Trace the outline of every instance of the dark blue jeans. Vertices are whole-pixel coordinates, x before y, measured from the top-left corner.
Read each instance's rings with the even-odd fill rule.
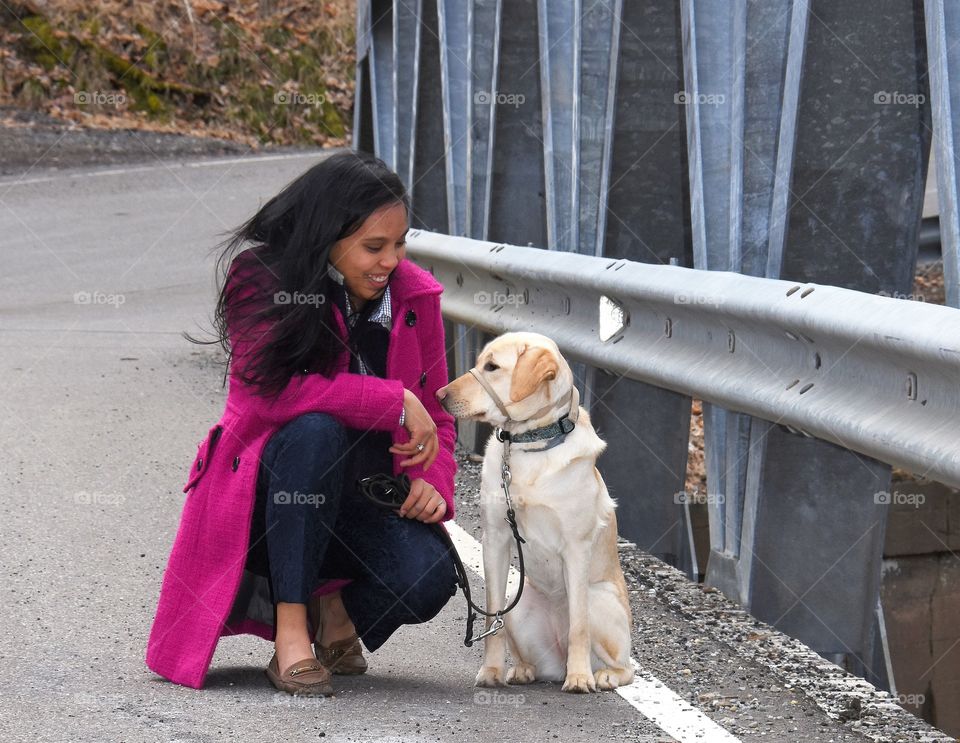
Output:
[[[270,438],[261,458],[247,567],[269,578],[273,602],[305,603],[321,581],[336,578],[353,579],[340,593],[345,607],[367,649],[376,651],[400,625],[427,621],[435,617],[456,591],[454,564],[445,544],[428,524],[399,516],[368,501],[354,486],[357,478],[378,472],[391,473],[390,434],[349,429],[328,414],[310,413],[288,423]]]

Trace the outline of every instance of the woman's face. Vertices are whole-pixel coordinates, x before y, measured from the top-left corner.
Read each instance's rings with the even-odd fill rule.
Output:
[[[406,208],[402,203],[382,207],[371,214],[353,234],[335,243],[330,253],[330,262],[344,277],[345,289],[352,299],[357,311],[368,301],[381,296],[394,269],[405,256],[405,238],[408,228]]]

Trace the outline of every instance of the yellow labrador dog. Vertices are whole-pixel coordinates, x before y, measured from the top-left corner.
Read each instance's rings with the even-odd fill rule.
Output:
[[[444,408],[457,417],[488,422],[498,428],[486,445],[481,476],[481,512],[487,611],[494,612],[507,607],[506,593],[513,533],[505,518],[507,500],[501,484],[501,468],[507,448],[511,475],[509,488],[522,538],[526,576],[519,604],[504,616],[506,634],[486,636],[483,661],[475,685],[527,684],[536,680],[563,681],[563,691],[584,692],[615,688],[632,681],[631,644],[631,613],[625,581],[618,557],[615,506],[594,463],[607,445],[597,436],[579,399],[570,368],[551,339],[536,333],[507,333],[486,344],[474,368],[436,393]],[[515,665],[505,674],[507,643]]]

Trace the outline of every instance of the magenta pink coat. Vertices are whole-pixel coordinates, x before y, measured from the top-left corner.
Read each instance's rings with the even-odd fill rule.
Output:
[[[146,663],[153,671],[174,682],[201,689],[219,638],[225,635],[252,633],[272,641],[274,627],[247,619],[231,624],[227,622],[242,576],[248,544],[260,454],[271,435],[290,420],[310,412],[332,414],[348,427],[392,432],[395,443],[409,440],[409,434],[399,424],[404,387],[416,393],[437,424],[440,452],[427,473],[419,465],[402,470],[413,480],[420,477],[435,487],[448,504],[444,521],[454,517],[455,432],[453,418],[440,407],[434,393],[448,381],[440,303],[441,286],[430,274],[406,259],[395,268],[390,281],[393,317],[389,343],[386,378],[348,373],[349,357],[346,346],[332,375],[297,375],[276,399],[265,400],[231,375],[224,413],[200,444],[183,491],[188,493],[162,584],[158,606],[147,647]],[[338,308],[333,309],[341,337],[346,337],[345,323]],[[346,581],[330,581],[317,592],[328,592],[344,585]],[[394,474],[399,474],[402,457],[394,455]],[[244,350],[234,344],[235,357],[240,358]]]

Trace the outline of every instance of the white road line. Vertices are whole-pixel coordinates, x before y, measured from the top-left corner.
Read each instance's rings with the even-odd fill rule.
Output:
[[[640,665],[634,660],[635,677],[633,683],[618,688],[617,693],[636,709],[670,735],[682,743],[693,741],[715,743],[739,743],[739,739],[735,737],[680,697],[653,675],[644,671]]]
[[[710,719],[667,687],[664,683],[646,671],[634,660],[635,677],[632,683],[617,689],[617,693],[632,706],[667,733],[681,743],[740,743],[738,739]],[[476,539],[452,520],[445,523],[464,565],[483,578],[482,546]],[[519,572],[511,566],[508,584],[512,589],[519,584]]]
[[[55,175],[18,180],[14,176],[7,180],[0,179],[0,186],[11,188],[17,186],[68,180],[131,174],[176,168],[202,168],[229,165],[257,163],[307,158],[319,158],[328,153],[324,151],[313,152],[228,158],[183,162],[176,161],[155,165],[108,169]]]

